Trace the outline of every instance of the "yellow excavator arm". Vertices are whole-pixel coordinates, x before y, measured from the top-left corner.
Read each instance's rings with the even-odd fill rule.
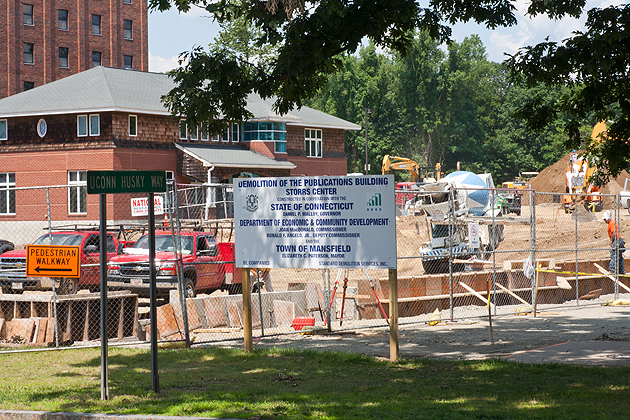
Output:
[[[416,162],[412,160],[407,158],[385,155],[383,159],[382,168],[382,174],[393,174],[393,170],[405,170],[409,172],[411,176],[413,182],[419,182],[419,166]]]
[[[386,155],[385,154],[382,164],[382,174],[392,174],[396,170],[405,170],[409,172],[413,182],[421,182],[421,179],[427,176],[426,171],[432,172],[434,168],[426,166],[421,166],[416,162],[408,158]],[[441,171],[441,164],[437,163],[435,167],[435,180],[439,180],[442,174]]]

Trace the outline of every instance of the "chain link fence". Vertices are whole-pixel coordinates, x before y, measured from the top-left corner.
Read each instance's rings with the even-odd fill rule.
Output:
[[[588,305],[591,297],[610,295],[612,299],[630,291],[621,258],[610,267],[611,256],[622,255],[625,247],[619,240],[611,245],[601,214],[609,209],[623,239],[629,214],[620,207],[618,196],[600,195],[601,207],[586,196],[537,193],[531,190],[473,189],[425,190],[397,192],[398,313],[400,326],[489,316],[500,316],[565,305]],[[88,196],[81,184],[41,188],[15,188],[11,193],[16,206],[11,217],[0,220],[1,251],[0,259],[0,339],[4,348],[22,348],[26,346],[100,346],[100,254],[98,196]],[[166,194],[155,194],[157,307],[156,324],[159,340],[204,343],[244,339],[241,274],[234,266],[234,238],[232,186],[170,183]],[[249,270],[252,287],[251,311],[254,337],[303,332],[307,329],[345,330],[388,326],[389,302],[388,270],[272,269]],[[147,342],[150,336],[149,307],[148,206],[146,194],[116,194],[107,196],[108,336],[110,344]],[[32,244],[79,245],[81,273],[79,278],[26,277],[26,246]],[[336,226],[326,226],[326,232],[337,233]]]

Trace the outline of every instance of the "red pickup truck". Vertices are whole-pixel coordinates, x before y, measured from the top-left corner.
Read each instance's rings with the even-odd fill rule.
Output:
[[[100,287],[100,233],[96,231],[82,231],[58,231],[43,235],[33,242],[33,245],[59,245],[80,246],[80,278],[57,278],[56,294],[76,294],[82,287],[96,292]],[[46,277],[26,277],[26,249],[7,251],[0,255],[0,284],[3,293],[21,293],[25,290],[37,290],[52,289],[54,279]],[[107,255],[108,259],[122,252],[122,246],[114,235],[108,234],[107,241]]]
[[[169,231],[156,231],[155,245],[156,285],[158,297],[167,296],[170,290],[177,289],[177,265],[180,271],[186,297],[193,297],[200,292],[210,293],[216,290],[226,290],[231,294],[242,294],[241,278],[234,278],[234,244],[227,242],[216,242],[214,235],[206,232],[180,232],[181,248],[173,244],[173,239],[178,240],[177,236],[173,237]],[[148,234],[144,234],[131,248],[125,248],[123,254],[114,257],[108,261],[108,288],[129,290],[144,298],[150,295],[149,248]],[[176,260],[175,249],[181,249],[177,254]]]

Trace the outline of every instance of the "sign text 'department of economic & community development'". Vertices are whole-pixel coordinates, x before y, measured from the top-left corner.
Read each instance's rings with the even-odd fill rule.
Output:
[[[392,175],[374,176],[341,176],[234,179],[234,205],[236,248],[236,264],[240,267],[265,267],[346,268],[387,269],[396,267],[394,179]]]

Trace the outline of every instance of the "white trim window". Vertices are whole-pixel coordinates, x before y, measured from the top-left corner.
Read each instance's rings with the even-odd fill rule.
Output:
[[[8,124],[6,119],[2,119],[1,121],[0,119],[0,140],[7,140],[8,138]]]
[[[68,171],[68,194],[69,214],[87,214],[87,171]]]
[[[89,115],[90,129],[90,136],[100,136],[100,118],[99,114],[91,114]]]
[[[238,143],[239,141],[239,124],[233,123],[232,126],[232,142],[234,143]]]
[[[129,136],[135,137],[138,133],[137,128],[137,115],[129,115]]]
[[[15,173],[0,173],[0,214],[15,214],[15,206],[16,208],[15,199]]]
[[[77,115],[77,133],[78,137],[92,136],[100,136],[100,119],[99,114],[92,114],[88,115]]]
[[[209,141],[209,134],[208,123],[206,122],[202,122],[200,131],[201,131],[200,135],[201,141]]]
[[[307,157],[315,157],[322,158],[322,130],[316,129],[305,129],[305,149]]]
[[[229,136],[230,131],[229,128],[229,124],[228,127],[224,128],[221,138],[222,138],[222,142],[228,142],[230,141]]]
[[[211,137],[212,142],[219,142],[220,140],[220,135],[216,134]]]
[[[88,116],[86,115],[78,115],[77,118],[77,133],[78,137],[81,137],[88,136]]]
[[[191,126],[189,129],[190,133],[190,139],[197,142],[199,134],[198,132],[198,128],[195,124],[195,126]]]
[[[187,140],[188,136],[186,135],[188,134],[186,121],[183,119],[182,118],[179,122],[179,139],[182,140]]]

